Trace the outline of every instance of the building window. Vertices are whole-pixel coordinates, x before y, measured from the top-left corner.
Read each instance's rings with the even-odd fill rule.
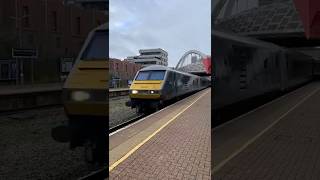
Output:
[[[79,43],[79,49],[81,49],[83,45],[83,43],[85,42],[81,41]]]
[[[34,37],[31,33],[29,36],[28,34],[28,42],[29,44],[33,44],[34,42]]]
[[[61,39],[62,38],[58,37],[56,39],[56,48],[60,48],[61,46]]]
[[[268,67],[268,59],[265,59],[264,62],[264,69],[267,69]]]
[[[77,17],[76,20],[76,33],[79,35],[81,31],[81,24],[80,23],[81,21],[80,17]]]
[[[1,80],[5,80],[9,79],[9,64],[7,63],[4,63],[0,64],[0,78]]]
[[[23,6],[23,26],[26,27],[30,27],[29,16],[29,7],[27,6]]]
[[[52,30],[55,32],[57,32],[57,13],[58,12],[54,11],[52,13]]]
[[[98,26],[101,25],[101,21],[99,20],[97,20],[97,24]]]

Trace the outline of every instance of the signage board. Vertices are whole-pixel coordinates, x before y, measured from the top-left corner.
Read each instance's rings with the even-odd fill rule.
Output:
[[[12,48],[12,56],[13,58],[26,59],[34,59],[38,57],[38,51],[35,49],[28,49],[16,48]]]

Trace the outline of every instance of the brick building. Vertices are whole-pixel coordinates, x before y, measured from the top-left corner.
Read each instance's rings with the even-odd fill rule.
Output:
[[[110,58],[109,61],[109,72],[110,86],[108,86],[112,88],[119,87],[127,87],[128,83],[128,80],[133,80],[134,77],[139,69],[141,69],[142,65],[126,61],[122,61],[118,59],[112,58]]]
[[[168,66],[168,53],[164,50],[160,48],[155,48],[157,49],[140,49],[139,51],[140,55],[136,56],[130,56],[125,59],[127,61],[134,62],[132,63],[140,64],[144,67],[152,65],[159,65]]]
[[[106,22],[108,18],[106,12],[93,9],[85,9],[74,6],[67,6],[63,5],[63,0],[14,0],[10,1],[0,1],[0,83],[6,81],[15,79],[15,75],[21,74],[18,69],[23,69],[24,74],[23,78],[26,83],[30,82],[32,75],[35,82],[46,82],[59,81],[60,77],[60,66],[61,59],[67,58],[72,59],[76,58],[89,31],[95,27]],[[12,48],[31,49],[38,51],[38,56],[32,63],[31,59],[16,59],[12,57]],[[17,76],[19,80],[22,76]],[[34,73],[31,72],[33,68]]]

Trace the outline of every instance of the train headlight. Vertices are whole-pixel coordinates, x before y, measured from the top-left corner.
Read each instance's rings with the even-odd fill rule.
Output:
[[[132,90],[132,94],[138,94],[138,90]]]
[[[90,94],[88,92],[82,91],[75,91],[71,93],[71,98],[76,101],[84,101],[90,99]]]
[[[161,92],[158,90],[150,90],[149,93],[152,94],[159,94]]]

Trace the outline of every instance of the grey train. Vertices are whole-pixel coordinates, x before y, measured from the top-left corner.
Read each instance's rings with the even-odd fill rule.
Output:
[[[157,65],[153,65],[144,68],[137,72],[133,82],[130,87],[130,103],[127,103],[127,105],[137,109],[141,112],[153,109],[157,109],[166,102],[175,98],[180,97],[187,94],[198,91],[210,86],[210,78],[206,77],[202,77],[195,75],[175,70],[164,66]]]
[[[213,112],[218,115],[219,110],[234,104],[253,98],[272,93],[281,92],[285,92],[311,80],[313,76],[313,58],[302,53],[277,46],[273,44],[247,37],[241,37],[216,31],[212,31],[213,73],[213,100],[212,104]]]

